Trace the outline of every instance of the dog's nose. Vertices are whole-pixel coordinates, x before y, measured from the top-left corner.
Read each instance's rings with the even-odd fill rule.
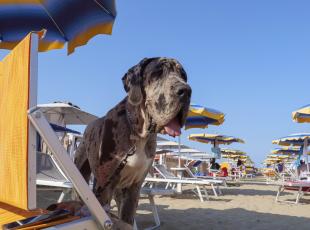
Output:
[[[185,85],[180,87],[177,89],[177,95],[181,98],[187,98],[191,96],[191,88],[189,86]]]

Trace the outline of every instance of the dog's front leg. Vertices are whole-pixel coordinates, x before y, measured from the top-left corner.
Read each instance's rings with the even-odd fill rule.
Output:
[[[115,200],[116,200],[118,207],[118,214],[119,218],[125,222],[131,224],[132,226],[134,222],[134,218],[138,204],[138,202],[140,194],[141,183],[137,184],[134,184],[127,188],[121,189],[116,192]]]

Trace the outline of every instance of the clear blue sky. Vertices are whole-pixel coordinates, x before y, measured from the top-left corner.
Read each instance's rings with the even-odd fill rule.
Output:
[[[125,96],[121,82],[121,78],[127,69],[144,57],[163,56],[176,58],[183,64],[188,74],[189,82],[193,90],[192,102],[223,111],[226,115],[226,122],[221,127],[211,127],[205,132],[232,135],[245,139],[246,144],[231,145],[231,147],[247,151],[257,164],[261,162],[269,151],[275,147],[271,143],[272,139],[297,132],[310,132],[310,124],[295,124],[291,118],[291,112],[295,109],[310,103],[310,1],[264,0],[229,0],[215,1],[203,0],[197,1],[158,0],[154,1],[136,0],[116,0],[118,13],[112,36],[96,36],[86,46],[76,49],[74,54],[67,56],[65,50],[39,54],[39,102],[43,103],[64,100],[70,101],[95,114],[101,116]],[[190,132],[199,133],[204,130],[191,130],[182,136],[182,142],[209,152],[210,146],[187,141],[186,137]],[[2,56],[6,53],[1,51]]]

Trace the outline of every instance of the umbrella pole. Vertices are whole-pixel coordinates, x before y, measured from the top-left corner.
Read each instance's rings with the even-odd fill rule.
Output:
[[[178,136],[178,165],[179,169],[181,166],[181,155],[180,157],[181,151],[180,152],[181,149],[181,138],[182,137]]]
[[[307,149],[308,143],[308,139],[306,138],[304,142],[303,151],[303,155],[304,155],[306,160],[307,172],[309,173],[310,172],[309,168],[308,159]]]

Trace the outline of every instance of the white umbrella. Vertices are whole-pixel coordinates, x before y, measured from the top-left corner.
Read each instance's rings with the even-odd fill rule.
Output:
[[[54,102],[56,103],[41,104],[37,105],[41,110],[44,114],[49,122],[59,125],[63,126],[70,125],[86,125],[91,122],[98,118],[98,117],[94,115],[82,110],[77,106],[72,104],[73,103],[59,102]]]
[[[179,147],[179,144],[177,142],[169,141],[158,141],[157,143],[157,147],[163,149],[163,148],[166,149],[178,149]],[[180,146],[182,148],[188,148],[187,146],[183,145]]]

